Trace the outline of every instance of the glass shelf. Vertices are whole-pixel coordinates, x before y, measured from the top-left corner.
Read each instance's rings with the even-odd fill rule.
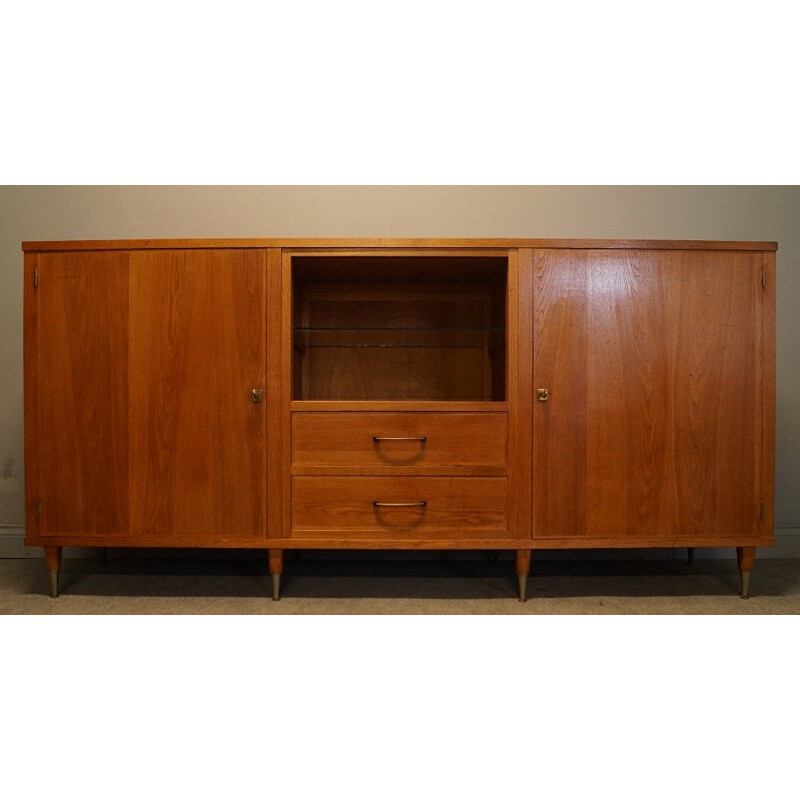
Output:
[[[488,333],[492,332],[499,333],[503,333],[505,329],[500,327],[453,327],[449,326],[431,327],[393,327],[389,326],[373,327],[342,327],[336,326],[324,327],[317,326],[313,327],[294,327],[295,332],[318,332],[332,331],[341,332],[364,331],[374,332],[375,331],[384,331],[391,332],[395,331],[410,332],[414,331],[427,332],[459,332],[463,331]]]
[[[434,348],[438,349],[465,348],[495,349],[503,345],[505,338],[505,330],[501,328],[294,328],[294,347],[301,350],[313,348]]]

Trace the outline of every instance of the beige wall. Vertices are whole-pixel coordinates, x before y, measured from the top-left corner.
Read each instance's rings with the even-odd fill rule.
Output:
[[[0,526],[0,533],[18,536],[24,523],[22,496],[23,438],[22,393],[22,240],[166,237],[377,236],[475,236],[761,240],[778,241],[778,373],[776,526],[783,539],[800,534],[800,187],[129,187],[0,187]]]

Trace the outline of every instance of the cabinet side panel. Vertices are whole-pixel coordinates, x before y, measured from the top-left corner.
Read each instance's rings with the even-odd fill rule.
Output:
[[[762,386],[762,477],[761,496],[763,504],[762,534],[771,538],[774,534],[775,453],[776,419],[776,269],[776,257],[774,252],[765,252],[762,257],[763,265],[763,273],[762,366],[763,381]]]
[[[283,414],[282,329],[282,266],[280,249],[272,248],[267,251],[266,278],[267,337],[267,384],[266,388],[267,408],[267,476],[268,482],[267,499],[267,532],[270,537],[279,538],[283,535],[282,506],[282,449],[284,437],[288,438],[289,432],[283,432]]]
[[[131,255],[131,527],[133,535],[159,536],[167,547],[173,539],[192,537],[198,546],[226,546],[266,539],[266,402],[252,402],[252,389],[266,390],[266,319],[265,252],[260,250],[142,251]]]
[[[281,360],[281,429],[282,433],[281,448],[281,511],[282,523],[279,533],[274,528],[270,532],[271,537],[280,536],[289,537],[291,529],[291,445],[291,421],[290,402],[294,396],[301,397],[296,377],[295,366],[296,362],[293,351],[293,316],[299,311],[293,306],[294,300],[292,286],[291,255],[285,251],[281,252],[281,282],[280,286],[281,322],[280,328]]]
[[[25,370],[37,373],[31,401],[36,410],[34,419],[27,420],[37,441],[30,451],[38,487],[39,519],[40,536],[108,536],[124,534],[128,526],[128,254],[117,252],[75,253],[42,254],[37,257],[38,281],[32,300],[36,322],[29,330],[36,363],[28,363]]]
[[[511,417],[510,436],[514,436],[516,448],[516,460],[509,465],[511,482],[517,498],[516,526],[515,533],[520,539],[530,539],[532,531],[532,448],[533,425],[532,408],[533,384],[533,312],[532,308],[533,262],[533,250],[521,249],[518,253],[518,292],[516,305],[518,310],[518,343],[516,349],[509,349],[509,362],[516,357],[517,380],[515,389],[509,389],[508,399],[510,406],[515,412]]]
[[[25,517],[25,531],[27,539],[35,539],[39,534],[39,483],[38,466],[42,457],[38,415],[38,301],[35,285],[38,275],[39,255],[35,253],[26,253],[24,257],[23,283],[23,295],[24,301],[23,316],[24,420]]]

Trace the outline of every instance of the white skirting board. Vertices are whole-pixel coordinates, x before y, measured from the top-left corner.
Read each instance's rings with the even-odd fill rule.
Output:
[[[685,557],[680,548],[661,548],[644,550],[638,549],[610,550],[538,550],[536,558],[554,558],[585,559],[598,558],[609,559],[666,558]],[[0,558],[43,558],[42,547],[28,547],[24,545],[24,531],[22,527],[6,526],[0,528]],[[800,527],[781,527],[775,529],[776,543],[774,547],[758,547],[757,558],[800,558]],[[734,557],[731,547],[696,548],[695,559],[729,559]],[[92,548],[65,548],[64,557],[74,558],[97,556],[97,550]],[[463,551],[463,557],[477,556],[479,551]],[[335,551],[334,555],[341,557],[345,551]],[[417,552],[415,558],[424,557],[424,552]]]

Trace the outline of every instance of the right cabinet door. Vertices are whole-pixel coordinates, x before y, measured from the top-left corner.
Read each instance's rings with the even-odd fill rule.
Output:
[[[533,538],[559,546],[666,546],[758,543],[772,537],[762,533],[763,325],[762,252],[675,250],[586,250],[538,250],[533,252],[534,334],[533,464]],[[537,398],[543,388],[547,399]]]

